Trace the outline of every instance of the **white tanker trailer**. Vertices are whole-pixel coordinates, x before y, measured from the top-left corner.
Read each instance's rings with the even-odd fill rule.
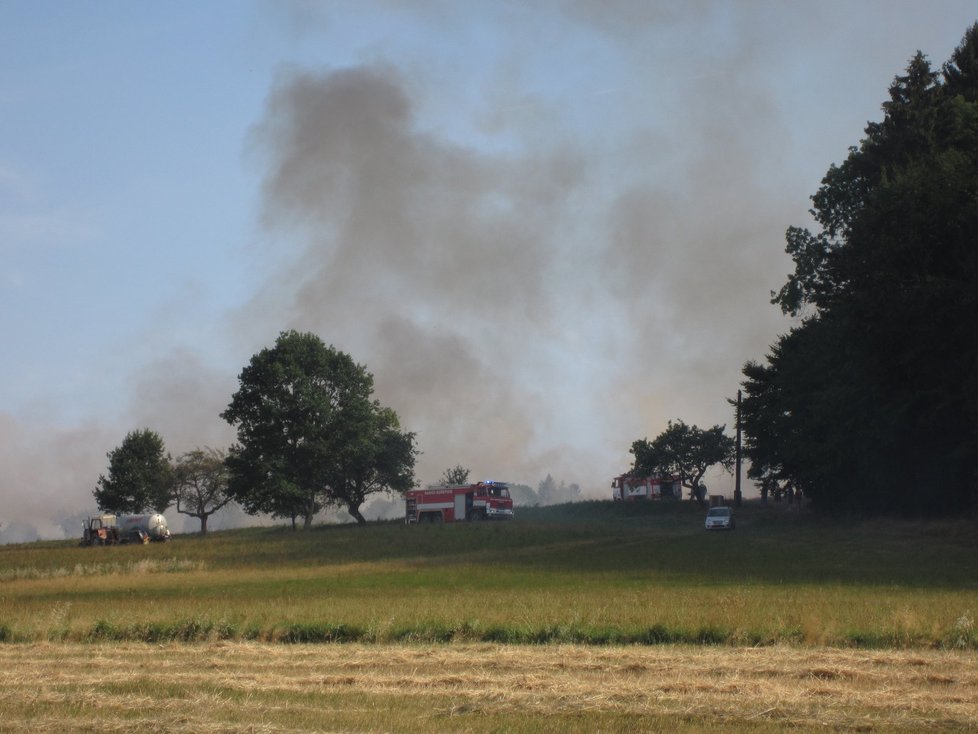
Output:
[[[170,540],[170,533],[164,515],[157,513],[136,515],[116,515],[106,514],[90,517],[85,521],[82,541],[82,545],[105,545],[125,543],[133,543],[164,542]]]

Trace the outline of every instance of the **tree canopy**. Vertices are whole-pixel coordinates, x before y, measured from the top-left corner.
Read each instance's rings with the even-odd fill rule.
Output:
[[[684,487],[690,488],[693,499],[702,502],[704,498],[702,479],[709,468],[718,464],[729,471],[735,459],[735,441],[724,433],[725,427],[718,424],[709,429],[701,429],[678,420],[668,422],[667,428],[653,440],[643,439],[633,442],[631,449],[634,459],[632,473],[642,476],[661,474],[677,477]]]
[[[795,270],[771,301],[802,321],[778,339],[763,362],[751,361],[744,366],[742,421],[752,478],[795,485],[822,508],[867,511],[951,512],[975,506],[978,496],[978,66],[978,23],[970,28],[949,61],[937,72],[919,51],[890,87],[882,122],[867,125],[866,136],[841,165],[831,165],[812,201],[817,231],[792,226],[785,237]]]
[[[335,473],[330,482],[329,499],[332,503],[345,506],[349,514],[360,524],[367,522],[359,510],[369,495],[386,491],[403,492],[414,486],[414,469],[417,453],[414,434],[401,431],[397,415],[393,410],[371,403],[363,421],[349,434],[347,445],[339,455]]]
[[[106,455],[109,460],[108,475],[100,475],[93,494],[100,510],[115,513],[141,513],[149,511],[164,512],[172,502],[172,473],[170,459],[160,435],[148,428],[129,432],[121,444]]]
[[[217,512],[231,502],[232,498],[228,492],[228,469],[226,463],[226,452],[214,449],[202,449],[198,448],[179,456],[175,464],[173,474],[174,480],[173,491],[177,512],[200,519],[200,534],[206,534],[209,517]]]
[[[444,471],[440,481],[446,485],[463,485],[467,484],[470,471],[466,468],[459,464]]]
[[[359,522],[364,521],[358,510],[367,495],[377,492],[400,491],[412,485],[415,459],[414,434],[401,432],[396,414],[372,400],[373,376],[347,354],[325,344],[315,334],[290,331],[281,333],[274,346],[255,354],[239,376],[240,387],[221,416],[237,428],[238,443],[231,448],[227,462],[230,472],[230,494],[250,513],[264,512],[296,521],[300,516],[308,528],[315,513],[329,505],[344,505]]]
[[[543,506],[578,501],[581,493],[579,485],[575,483],[567,484],[563,481],[558,482],[549,472],[544,479],[539,482],[535,494],[537,502]],[[510,489],[512,495],[512,487]]]

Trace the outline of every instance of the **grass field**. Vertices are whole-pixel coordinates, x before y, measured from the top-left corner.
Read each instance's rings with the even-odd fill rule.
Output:
[[[0,634],[4,690],[0,731],[27,729],[27,721],[97,721],[85,702],[93,697],[120,711],[119,722],[154,711],[169,731],[509,731],[526,711],[524,731],[672,729],[776,731],[782,726],[871,730],[978,729],[978,607],[978,534],[973,520],[931,522],[830,520],[780,507],[744,507],[733,533],[705,533],[702,511],[689,503],[630,505],[596,502],[521,511],[516,522],[413,527],[397,523],[318,527],[306,533],[265,527],[177,538],[163,545],[81,548],[69,541],[0,547]],[[252,689],[233,671],[251,661],[271,667],[256,669]],[[528,687],[513,677],[522,666],[543,676]],[[62,683],[42,688],[17,683],[34,675]],[[252,704],[277,713],[257,722],[246,713]],[[324,720],[323,705],[353,718]],[[208,700],[227,715],[206,713]],[[197,711],[181,724],[178,710]],[[497,664],[512,672],[496,679]],[[400,659],[400,672],[386,670]]]
[[[309,532],[260,528],[178,538],[163,545],[81,548],[69,541],[0,547],[0,639],[15,641],[197,641],[223,639],[261,641],[663,643],[834,645],[864,647],[978,649],[978,534],[973,523],[845,522],[824,520],[777,509],[745,508],[733,533],[705,533],[700,510],[690,504],[616,506],[605,502],[527,510],[513,523],[416,527],[395,523],[368,526],[320,526]]]

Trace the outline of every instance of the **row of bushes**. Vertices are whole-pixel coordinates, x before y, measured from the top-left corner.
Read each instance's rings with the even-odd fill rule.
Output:
[[[88,630],[62,630],[48,633],[50,642],[137,642],[154,643],[175,642],[192,643],[218,640],[267,642],[290,644],[364,643],[430,643],[477,642],[522,645],[560,644],[609,645],[656,645],[663,644],[760,646],[777,644],[806,645],[812,643],[800,628],[764,634],[715,627],[681,628],[657,624],[647,628],[629,630],[612,627],[588,627],[569,625],[532,627],[476,626],[466,623],[452,625],[433,622],[391,628],[380,631],[347,624],[319,623],[299,623],[266,627],[254,624],[241,626],[231,622],[191,619],[167,623],[159,622],[120,624],[99,620]],[[973,624],[963,626],[959,623],[938,638],[922,634],[852,631],[819,640],[819,644],[872,649],[897,649],[928,648],[978,650],[978,633]],[[32,642],[37,640],[17,634],[9,626],[0,624],[0,643]]]

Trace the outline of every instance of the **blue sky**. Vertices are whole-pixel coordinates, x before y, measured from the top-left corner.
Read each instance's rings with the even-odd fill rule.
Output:
[[[707,426],[732,420],[724,399],[735,394],[741,366],[790,326],[767,300],[787,274],[783,230],[807,223],[808,198],[831,163],[840,161],[879,112],[887,87],[918,48],[939,67],[978,16],[972,2],[598,2],[317,2],[313,0],[140,3],[0,0],[0,325],[5,357],[0,390],[0,498],[49,536],[51,515],[86,510],[106,455],[134,427],[158,429],[174,454],[202,445],[227,446],[234,436],[219,418],[244,363],[285,328],[309,330],[350,353],[375,373],[378,393],[420,437],[419,481],[431,482],[450,465],[534,485],[548,473],[599,493],[627,465],[631,440],[657,434],[671,417]],[[728,491],[731,478],[716,477],[718,491]]]

